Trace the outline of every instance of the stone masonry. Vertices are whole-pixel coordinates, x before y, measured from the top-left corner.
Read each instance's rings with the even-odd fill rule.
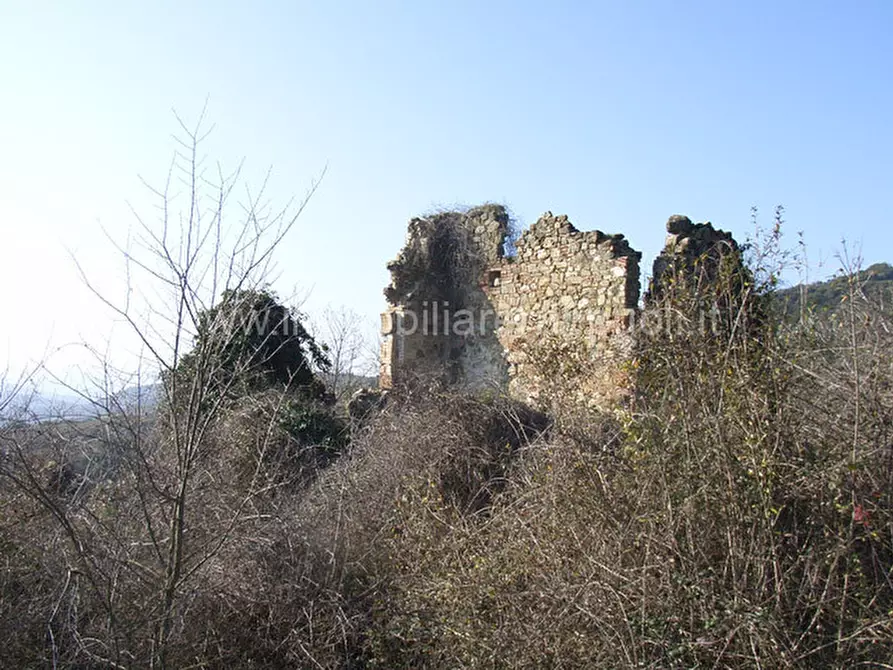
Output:
[[[446,212],[410,221],[405,249],[388,265],[392,279],[385,292],[390,307],[382,314],[381,389],[432,380],[467,389],[506,392],[518,399],[539,406],[551,384],[569,384],[580,402],[607,407],[628,391],[625,369],[631,358],[635,323],[639,310],[640,253],[632,249],[622,235],[578,231],[565,216],[546,213],[514,242],[513,254],[505,254],[510,227],[507,212],[499,205],[486,205],[462,212]],[[718,240],[734,244],[729,235],[713,229],[710,224],[693,224],[685,217],[670,218],[668,245],[655,263],[655,278],[687,256]]]

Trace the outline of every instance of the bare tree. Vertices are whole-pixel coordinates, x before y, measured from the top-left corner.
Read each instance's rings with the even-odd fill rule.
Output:
[[[129,329],[142,348],[140,372],[121,375],[96,351],[103,369],[93,389],[80,391],[96,410],[96,420],[75,426],[61,425],[3,436],[12,453],[0,472],[64,538],[51,562],[62,577],[58,597],[46,621],[52,665],[79,659],[112,667],[180,667],[173,651],[184,632],[184,616],[207,581],[213,579],[228,543],[249,520],[259,518],[258,500],[278,484],[265,473],[285,402],[283,394],[252,400],[262,424],[234,448],[231,418],[239,387],[277,352],[257,346],[254,355],[233,358],[231,353],[256,323],[233,322],[234,315],[250,313],[256,296],[264,292],[273,266],[273,252],[293,227],[319,182],[314,181],[304,198],[274,210],[267,201],[267,179],[256,193],[242,184],[240,168],[228,174],[201,155],[209,130],[203,112],[195,126],[188,126],[178,117],[177,148],[165,182],[158,188],[145,184],[156,201],[158,216],[153,220],[135,212],[135,236],[126,245],[108,237],[123,259],[127,282],[120,300],[93,284],[88,272],[78,264],[84,283]],[[102,468],[76,469],[76,487],[46,476],[46,445],[77,444],[82,456],[102,463]],[[265,324],[264,339],[287,332],[287,312],[280,323]],[[3,409],[22,387],[21,381],[0,397]],[[239,486],[220,486],[238,473]],[[72,463],[71,454],[58,454],[59,462]]]
[[[325,308],[318,323],[313,326],[320,340],[326,345],[330,368],[324,376],[330,391],[339,403],[345,402],[358,389],[368,385],[368,378],[377,374],[376,366],[378,357],[377,344],[371,336],[371,329],[363,317],[355,311],[344,306],[336,307],[330,305]]]

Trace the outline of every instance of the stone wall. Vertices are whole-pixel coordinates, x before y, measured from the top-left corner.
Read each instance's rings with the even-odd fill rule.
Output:
[[[675,215],[670,217],[667,223],[667,234],[663,250],[654,261],[651,283],[645,297],[646,303],[660,296],[662,284],[683,277],[690,281],[705,283],[715,282],[724,257],[734,256],[737,260],[740,248],[730,233],[714,228],[711,223],[693,223],[687,216]]]
[[[588,405],[609,407],[630,390],[626,371],[632,356],[636,328],[646,322],[639,310],[640,253],[632,249],[623,235],[578,231],[566,217],[547,212],[515,241],[515,253],[507,258],[504,252],[511,225],[504,207],[488,204],[463,212],[446,212],[410,221],[405,249],[388,266],[393,281],[384,291],[390,306],[382,316],[381,388],[435,381],[467,389],[491,389],[539,406],[547,405],[557,388],[563,401],[572,399]],[[668,221],[665,248],[656,259],[646,304],[658,298],[662,284],[680,278],[711,282],[724,259],[739,259],[737,245],[730,234],[714,229],[711,224],[693,224],[687,217],[675,216]]]
[[[488,288],[491,300],[502,319],[497,335],[509,364],[509,391],[514,396],[532,403],[541,403],[543,394],[556,384],[573,386],[572,393],[581,401],[600,404],[614,400],[623,390],[623,367],[631,348],[629,325],[638,306],[640,254],[632,249],[622,235],[606,235],[600,231],[580,232],[564,217],[547,212],[521,236],[517,243],[517,258],[499,265],[499,285]]]
[[[389,388],[400,383],[436,380],[456,385],[505,387],[508,380],[507,363],[495,335],[495,311],[491,306],[484,285],[487,269],[501,264],[508,230],[508,216],[503,206],[485,205],[463,212],[446,212],[423,218],[412,219],[409,223],[406,244],[398,257],[389,263],[391,282],[384,292],[391,307],[382,315],[383,343],[381,353],[380,387]],[[471,328],[459,322],[470,315]]]
[[[427,378],[471,389],[507,390],[515,397],[537,404],[550,380],[550,357],[567,355],[572,351],[586,353],[586,372],[577,388],[582,399],[598,403],[615,397],[624,386],[618,377],[631,345],[628,326],[639,300],[639,254],[619,235],[607,235],[599,231],[580,232],[565,217],[546,213],[519,237],[514,257],[503,256],[509,219],[501,206],[488,205],[460,213],[445,213],[410,222],[406,247],[389,266],[393,280],[385,292],[391,307],[382,316],[383,347],[380,384],[383,388]]]

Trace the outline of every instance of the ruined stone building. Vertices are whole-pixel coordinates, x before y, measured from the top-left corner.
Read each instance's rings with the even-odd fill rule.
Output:
[[[508,213],[500,205],[486,205],[462,212],[446,212],[409,221],[406,245],[389,267],[392,279],[385,292],[390,307],[382,314],[381,389],[433,379],[461,388],[502,392],[535,405],[550,384],[562,383],[574,372],[574,393],[586,404],[608,404],[623,393],[639,307],[641,254],[633,249],[622,235],[578,231],[566,217],[547,212],[516,239],[511,238]],[[655,276],[720,244],[738,250],[731,236],[706,224],[693,224],[685,217],[670,218],[666,248],[655,263]]]

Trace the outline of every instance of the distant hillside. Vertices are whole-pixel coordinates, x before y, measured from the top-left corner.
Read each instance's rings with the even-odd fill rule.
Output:
[[[19,404],[25,406],[25,414],[36,420],[51,420],[55,419],[80,420],[92,419],[104,413],[102,408],[108,406],[113,409],[127,408],[132,411],[139,401],[145,410],[153,408],[157,402],[160,389],[157,385],[151,384],[140,387],[127,387],[108,399],[97,399],[95,404],[90,398],[65,390],[52,390],[24,396]]]
[[[786,314],[797,314],[801,308],[801,297],[805,295],[807,309],[818,312],[833,311],[841,304],[849,289],[847,277],[837,276],[826,281],[797,286],[778,291],[778,296]],[[893,295],[893,266],[887,263],[877,263],[859,273],[859,281],[865,294],[875,299]]]

